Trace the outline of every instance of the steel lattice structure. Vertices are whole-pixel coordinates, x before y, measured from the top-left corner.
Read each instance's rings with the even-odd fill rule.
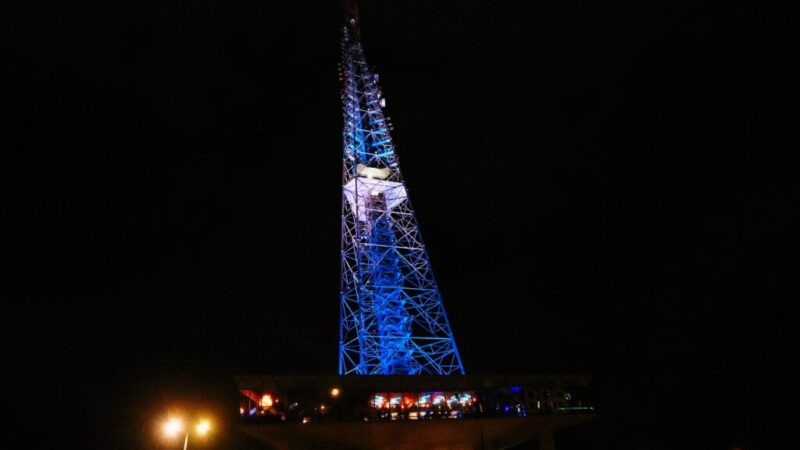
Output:
[[[358,16],[353,4],[347,10],[342,47],[342,64],[344,128],[341,265],[339,373],[344,375],[437,374],[465,374],[405,185],[382,108],[384,104],[377,82],[378,78],[367,66],[358,31]]]

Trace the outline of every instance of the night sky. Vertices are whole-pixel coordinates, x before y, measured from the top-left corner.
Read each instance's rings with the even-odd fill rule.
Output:
[[[643,449],[690,448],[782,449],[798,415],[779,412],[797,386],[789,365],[799,343],[789,324],[798,295],[797,168],[783,160],[797,150],[797,101],[787,93],[798,79],[797,50],[787,38],[798,29],[795,15],[743,1],[708,6],[700,2],[542,1],[519,7],[515,2],[360,0],[362,34],[368,60],[379,72],[401,164],[467,373],[587,373],[594,376],[596,403],[602,416],[586,433],[590,448]],[[337,77],[342,14],[340,1],[293,2],[243,1],[66,2],[18,1],[0,7],[2,126],[5,258],[12,268],[4,297],[6,348],[14,363],[4,367],[6,395],[17,412],[12,424],[33,449],[51,441],[84,448],[150,448],[150,422],[168,405],[180,402],[221,412],[235,396],[234,373],[336,373],[337,365],[342,108]]]

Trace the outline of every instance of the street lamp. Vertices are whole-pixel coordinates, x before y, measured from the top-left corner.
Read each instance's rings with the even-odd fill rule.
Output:
[[[185,427],[182,419],[178,418],[170,418],[164,423],[163,428],[165,435],[170,438],[174,438],[184,432],[184,441],[183,450],[187,450],[188,444],[188,440],[190,432],[189,428]],[[209,433],[211,429],[210,421],[205,419],[198,421],[194,428],[196,434],[202,437]]]

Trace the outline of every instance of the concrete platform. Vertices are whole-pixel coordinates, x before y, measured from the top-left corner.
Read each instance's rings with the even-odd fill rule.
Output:
[[[471,420],[440,420],[385,422],[339,422],[304,424],[296,423],[258,424],[244,424],[239,426],[243,432],[279,450],[310,450],[315,449],[338,450],[408,450],[416,449],[451,450],[498,450],[539,438],[541,450],[554,450],[553,432],[590,421],[597,416],[590,414],[504,418],[483,418]]]

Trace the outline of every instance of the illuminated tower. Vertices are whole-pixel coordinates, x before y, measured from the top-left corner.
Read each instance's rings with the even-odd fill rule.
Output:
[[[359,35],[357,9],[348,1],[342,46],[342,67],[344,128],[341,265],[339,372],[343,375],[438,374],[465,374],[404,182],[397,157],[382,109],[385,104],[378,86],[378,76],[368,69]]]

